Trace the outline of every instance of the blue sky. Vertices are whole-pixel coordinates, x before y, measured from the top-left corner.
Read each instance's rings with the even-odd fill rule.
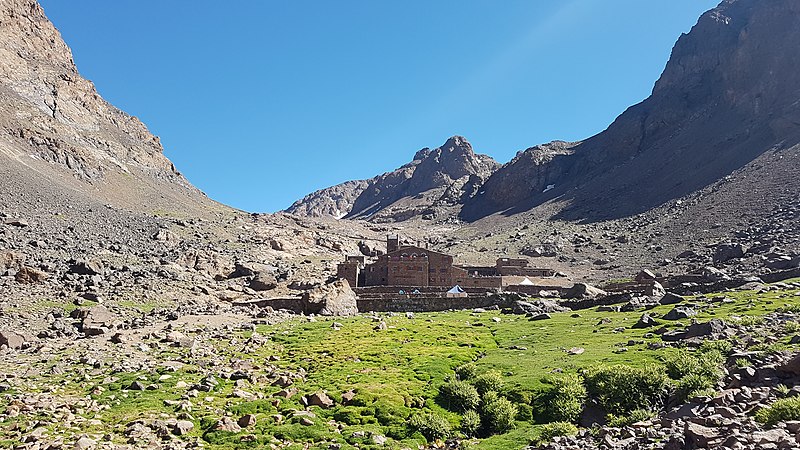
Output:
[[[487,153],[504,164],[519,150],[556,139],[581,140],[605,129],[625,108],[646,98],[664,67],[676,39],[694,25],[701,14],[719,2],[703,0],[459,0],[351,1],[299,0],[287,1],[39,0],[72,50],[81,74],[92,81],[109,102],[144,121],[154,134],[161,136],[166,154],[191,181],[215,200],[249,211],[270,212],[282,209],[309,192],[350,179],[368,178],[407,163],[420,148],[440,146],[451,135],[465,135],[477,152]]]

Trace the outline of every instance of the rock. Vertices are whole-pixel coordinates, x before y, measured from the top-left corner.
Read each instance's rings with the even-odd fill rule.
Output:
[[[258,272],[255,276],[249,283],[249,287],[256,291],[268,291],[277,288],[278,284],[276,277],[272,273]]]
[[[96,447],[97,443],[93,440],[86,436],[82,436],[77,440],[73,446],[73,450],[90,450]]]
[[[0,331],[0,346],[5,346],[12,349],[19,349],[23,348],[26,342],[31,342],[35,339],[32,336],[11,331]]]
[[[92,336],[104,334],[115,328],[121,323],[116,316],[103,305],[98,305],[88,308],[81,308],[73,311],[70,316],[77,319],[82,319],[80,329],[86,336]]]
[[[352,390],[350,390],[342,394],[342,398],[341,403],[345,405],[346,405],[352,401],[356,396],[356,393]]]
[[[581,347],[573,347],[569,349],[566,352],[571,355],[579,355],[584,353],[585,351],[585,349]]]
[[[659,300],[659,304],[664,305],[669,305],[681,303],[687,299],[679,295],[670,292],[666,292]]]
[[[228,417],[220,418],[214,427],[215,430],[236,433],[241,431],[241,427],[232,418]]]
[[[658,322],[647,313],[643,313],[637,323],[633,325],[633,328],[639,329],[652,327],[658,325]]]
[[[713,262],[716,264],[720,264],[733,259],[738,259],[744,257],[745,249],[742,244],[736,243],[723,243],[716,246],[713,257]]]
[[[686,444],[691,448],[709,448],[712,444],[719,436],[717,432],[714,429],[690,422],[687,422],[684,429],[686,440]]]
[[[663,319],[668,320],[680,320],[689,318],[697,315],[697,312],[693,309],[686,306],[676,306],[666,314],[663,317]]]
[[[379,434],[372,434],[371,439],[374,445],[382,446],[386,444],[388,439],[384,436]]]
[[[533,321],[546,320],[551,318],[551,316],[550,315],[546,313],[542,313],[542,314],[535,315],[530,318],[529,320]]]
[[[175,423],[172,430],[172,433],[178,436],[182,436],[187,434],[193,430],[194,426],[193,422],[186,420],[180,420]]]
[[[243,416],[238,420],[237,424],[242,428],[246,428],[251,427],[256,425],[257,421],[256,416],[252,414],[248,414]]]
[[[565,291],[562,297],[569,299],[581,299],[594,298],[607,295],[605,291],[585,283],[575,283],[572,287]]]
[[[317,287],[303,294],[304,312],[318,314],[325,316],[352,316],[358,314],[356,299],[356,295],[350,287],[348,282],[343,279],[339,279],[331,283]]]
[[[777,368],[779,372],[791,374],[796,375],[800,375],[800,354],[797,354],[790,359],[785,363]]]
[[[37,269],[27,266],[23,266],[15,275],[15,279],[18,283],[27,284],[32,284],[44,282],[48,277],[47,273]]]
[[[531,302],[518,300],[513,303],[512,308],[512,312],[515,314],[524,314],[535,315],[543,313],[548,313],[569,311],[569,308],[562,307],[556,301],[544,300],[536,300]]]
[[[302,417],[299,422],[301,425],[306,426],[310,426],[314,425],[314,421],[307,417]]]
[[[308,396],[308,405],[318,406],[322,408],[330,408],[334,406],[334,402],[324,391],[320,391]]]
[[[69,273],[72,273],[80,275],[103,275],[105,270],[105,269],[101,261],[95,259],[91,260],[75,260],[70,263]]]
[[[712,319],[711,321],[703,323],[693,323],[684,331],[672,331],[662,334],[662,340],[671,342],[699,337],[713,337],[722,335],[727,327],[724,321],[717,319]]]
[[[651,309],[659,304],[657,300],[651,297],[643,296],[637,296],[627,303],[621,306],[619,310],[623,312],[630,312],[645,309]]]

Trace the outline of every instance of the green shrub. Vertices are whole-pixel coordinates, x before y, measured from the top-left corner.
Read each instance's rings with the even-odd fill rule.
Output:
[[[454,369],[456,377],[460,380],[468,381],[474,379],[477,375],[477,366],[473,363],[468,363],[457,367]]]
[[[475,436],[481,425],[481,420],[480,416],[477,412],[473,410],[469,410],[463,415],[461,423],[461,430],[466,436],[470,437]]]
[[[352,406],[347,406],[340,408],[335,412],[333,416],[336,421],[344,423],[348,425],[358,425],[362,424],[361,408],[356,407]]]
[[[722,366],[725,361],[721,351],[713,346],[700,347],[695,353],[684,350],[678,352],[665,359],[665,365],[668,376],[677,381],[675,394],[680,401],[684,401],[688,398],[713,391],[723,376]]]
[[[786,397],[790,394],[791,390],[787,385],[781,383],[775,386],[775,389],[777,396],[782,397]]]
[[[498,371],[489,371],[480,375],[474,380],[474,384],[480,394],[485,394],[492,391],[497,392],[501,392],[504,385],[503,377]]]
[[[567,422],[552,422],[541,427],[538,443],[546,443],[552,441],[554,437],[563,436],[571,436],[578,433],[578,429],[574,424]]]
[[[790,334],[794,334],[800,332],[800,323],[796,321],[788,321],[784,323],[783,328],[785,333]]]
[[[784,421],[800,420],[800,397],[793,397],[776,400],[770,407],[761,409],[755,413],[755,419],[766,426],[773,426],[779,422]]]
[[[582,412],[587,396],[587,392],[582,379],[579,375],[573,374],[567,374],[557,377],[548,378],[542,381],[552,386],[543,392],[536,398],[535,403],[536,409],[540,416],[541,421],[546,422],[576,422],[579,418]]]
[[[600,406],[604,407],[608,412],[617,415],[626,415],[637,409],[653,409],[659,407],[663,402],[667,385],[667,377],[662,366],[652,364],[639,368],[624,365],[608,366],[596,366],[587,370],[584,376],[588,394],[595,398]]]
[[[697,358],[696,358],[686,350],[680,350],[664,359],[665,368],[668,376],[674,380],[678,380],[689,374],[696,373],[700,370],[700,364]]]
[[[472,385],[465,381],[457,380],[452,380],[441,387],[439,392],[446,407],[450,409],[461,411],[476,410],[480,403],[480,396],[476,388]]]
[[[702,353],[706,353],[710,351],[716,351],[723,355],[728,355],[732,353],[734,345],[730,340],[722,339],[720,340],[704,340],[700,346],[698,350]]]
[[[743,326],[751,326],[760,325],[764,323],[764,317],[760,316],[741,316],[738,321],[738,325]]]
[[[447,439],[451,434],[451,426],[447,419],[432,412],[414,413],[408,420],[408,425],[412,430],[420,432],[424,436],[430,441],[440,439]]]
[[[518,412],[516,407],[510,401],[493,391],[489,391],[483,398],[483,404],[481,409],[483,422],[487,425],[490,431],[497,433],[501,433],[510,429],[514,426],[514,422]]]
[[[740,368],[751,367],[752,365],[751,361],[749,359],[745,358],[736,358],[735,363],[736,367]]]
[[[616,416],[612,414],[607,415],[606,419],[607,421],[607,426],[620,428],[653,418],[656,414],[652,411],[641,409],[632,411],[630,414],[623,416]]]

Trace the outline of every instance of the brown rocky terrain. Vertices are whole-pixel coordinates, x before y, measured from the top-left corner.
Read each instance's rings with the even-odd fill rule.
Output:
[[[431,150],[427,148],[418,151],[411,162],[398,169],[365,181],[348,182],[315,192],[292,205],[286,211],[293,214],[316,217],[328,215],[350,219],[365,219],[375,222],[392,222],[403,221],[418,217],[428,219],[452,217],[453,207],[460,205],[464,199],[474,195],[478,187],[500,165],[488,156],[474,153],[470,143],[463,137],[453,136],[441,147]]]
[[[792,1],[764,2],[741,0],[727,1],[702,16],[690,32],[680,37],[650,97],[621,114],[604,132],[580,142],[554,142],[526,149],[460,198],[460,222],[445,214],[434,216],[389,215],[407,228],[425,229],[434,241],[445,241],[440,247],[468,259],[490,260],[500,254],[540,257],[539,263],[595,280],[625,277],[645,266],[671,273],[681,273],[713,263],[714,246],[731,240],[753,250],[727,264],[732,271],[759,270],[768,262],[785,257],[792,259],[800,252],[800,220],[797,215],[800,159],[800,83],[797,72],[800,10]],[[375,214],[351,214],[348,218],[383,220],[385,205],[372,196],[358,208]]]

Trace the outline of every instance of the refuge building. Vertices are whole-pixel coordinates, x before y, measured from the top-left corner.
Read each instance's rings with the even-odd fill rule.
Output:
[[[391,235],[387,237],[387,252],[370,261],[364,256],[348,256],[345,261],[338,265],[337,276],[346,280],[354,287],[388,286],[411,287],[436,287],[449,288],[456,285],[467,288],[501,289],[505,286],[518,283],[523,278],[551,277],[555,275],[554,270],[529,267],[529,260],[513,258],[498,258],[494,266],[472,266],[454,265],[452,256],[444,253],[431,250],[418,244],[413,245],[400,242],[399,236]]]

